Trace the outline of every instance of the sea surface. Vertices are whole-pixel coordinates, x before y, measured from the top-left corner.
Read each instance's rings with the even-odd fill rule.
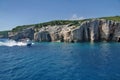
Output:
[[[35,44],[31,47],[28,47],[24,44],[19,43],[12,41],[10,41],[0,40],[0,80],[120,80],[120,43],[104,43],[106,42],[98,43],[59,43],[51,42],[33,43]]]

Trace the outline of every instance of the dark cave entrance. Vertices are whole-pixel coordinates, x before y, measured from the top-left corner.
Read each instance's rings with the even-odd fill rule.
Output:
[[[118,38],[118,42],[120,42],[120,38]]]

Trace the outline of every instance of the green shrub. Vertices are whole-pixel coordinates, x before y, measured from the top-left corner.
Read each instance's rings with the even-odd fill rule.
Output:
[[[113,16],[109,17],[103,17],[99,19],[102,19],[111,20],[116,21],[120,21],[120,16]]]

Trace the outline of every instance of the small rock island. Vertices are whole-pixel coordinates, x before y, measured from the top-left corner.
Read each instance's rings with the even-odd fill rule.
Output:
[[[3,38],[9,38],[18,41],[25,38],[29,38],[31,40],[41,42],[52,42],[50,41],[57,42],[87,42],[91,41],[93,42],[108,41],[106,42],[111,41],[120,42],[120,16],[115,16],[111,17],[106,17],[90,19],[78,20],[60,20],[52,21],[44,23],[35,24],[29,25],[18,26],[9,31],[4,31],[0,32],[0,37]]]

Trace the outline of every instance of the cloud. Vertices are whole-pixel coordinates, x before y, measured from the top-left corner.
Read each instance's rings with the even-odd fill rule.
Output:
[[[80,20],[85,19],[85,18],[81,16],[82,17],[78,17],[77,14],[73,14],[71,18],[68,20]]]

